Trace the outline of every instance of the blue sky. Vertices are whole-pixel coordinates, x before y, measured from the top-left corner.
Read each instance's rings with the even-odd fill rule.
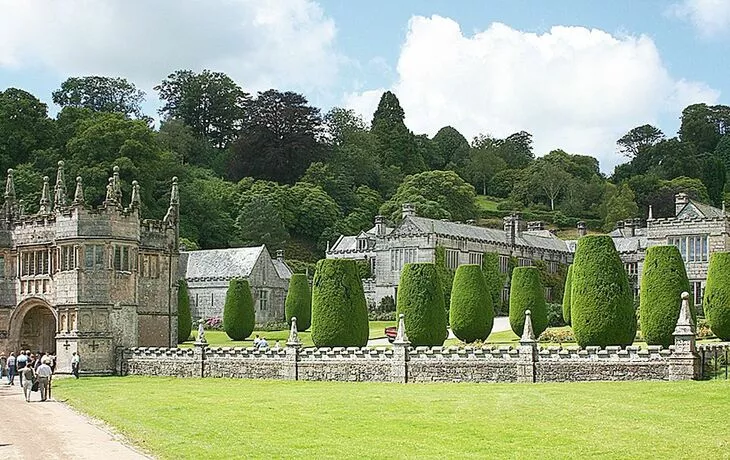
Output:
[[[406,112],[406,122],[414,132],[432,134],[449,123],[468,137],[483,133],[502,137],[523,129],[533,133],[538,156],[555,148],[597,156],[607,173],[622,159],[615,151],[615,140],[628,129],[643,123],[655,123],[670,136],[676,133],[681,108],[693,102],[730,103],[730,67],[721,63],[730,49],[730,0],[645,0],[589,1],[567,0],[434,1],[238,0],[158,0],[109,0],[90,2],[82,0],[0,0],[0,88],[20,87],[32,92],[51,105],[50,94],[67,76],[96,74],[125,76],[148,93],[147,112],[155,113],[158,103],[152,87],[168,73],[181,68],[222,70],[251,92],[272,87],[303,92],[317,107],[348,106],[369,119],[383,89],[395,90]]]

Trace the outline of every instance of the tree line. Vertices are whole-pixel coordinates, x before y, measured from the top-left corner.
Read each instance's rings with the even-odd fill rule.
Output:
[[[683,110],[678,135],[670,138],[652,125],[637,126],[617,141],[617,148],[630,159],[606,178],[594,157],[556,149],[536,158],[530,133],[521,131],[500,139],[484,133],[469,141],[452,126],[445,126],[432,137],[411,132],[404,123],[406,115],[395,94],[385,91],[371,120],[364,120],[349,109],[334,108],[324,113],[299,93],[272,89],[251,94],[222,72],[179,70],[167,76],[154,88],[160,101],[158,127],[143,108],[147,95],[126,79],[101,76],[71,77],[52,93],[52,101],[61,108],[55,117],[49,117],[47,105],[27,91],[11,87],[0,92],[0,168],[14,168],[17,192],[25,199],[26,213],[37,210],[43,175],[54,176],[57,160],[65,159],[68,177],[82,176],[88,201],[97,205],[103,200],[106,180],[113,165],[119,165],[125,195],[129,196],[132,179],[140,181],[144,216],[164,216],[170,177],[176,175],[180,178],[181,234],[188,248],[215,248],[265,243],[270,249],[287,248],[289,258],[312,261],[321,257],[328,241],[369,228],[378,212],[397,220],[402,203],[413,202],[422,216],[460,221],[481,217],[476,194],[491,196],[501,210],[541,210],[560,226],[566,216],[589,219],[609,230],[616,221],[646,214],[649,203],[654,205],[655,218],[673,214],[673,195],[681,190],[696,199],[719,206],[725,197],[725,172],[730,166],[730,107],[695,104]]]

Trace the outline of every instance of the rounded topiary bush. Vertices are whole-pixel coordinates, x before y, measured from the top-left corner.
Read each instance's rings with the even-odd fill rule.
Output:
[[[229,283],[224,306],[223,319],[223,328],[230,339],[239,341],[245,339],[250,336],[254,329],[255,321],[255,315],[252,297],[249,284],[247,280],[234,278]]]
[[[606,235],[587,235],[578,240],[571,277],[571,299],[570,316],[575,338],[579,346],[599,346],[603,347],[611,345],[628,346],[634,341],[637,327],[633,303],[633,297],[626,272],[610,236]]]
[[[668,348],[674,341],[673,334],[680,312],[682,292],[689,292],[689,284],[683,260],[677,246],[654,246],[648,248],[643,266],[643,274],[640,287],[639,308],[640,327],[643,339],[650,345],[661,345]]]
[[[317,264],[312,287],[312,302],[311,337],[316,347],[362,347],[367,344],[369,329],[367,305],[357,265],[354,260],[336,259],[322,259]]]
[[[494,313],[491,296],[488,289],[480,265],[463,265],[458,267],[455,274],[452,288],[449,313],[451,328],[455,336],[465,343],[470,343],[480,340],[486,340],[492,330],[494,319]]]
[[[312,303],[311,292],[308,279],[305,273],[295,273],[291,277],[285,302],[285,315],[287,323],[291,326],[291,317],[297,317],[297,329],[300,331],[306,331],[311,325],[311,307]]]
[[[523,334],[525,319],[525,311],[530,310],[535,337],[538,337],[548,327],[547,309],[544,294],[544,290],[540,280],[540,271],[535,267],[517,267],[513,271],[510,290],[509,309],[509,315],[510,325],[514,333],[519,336]]]
[[[719,338],[724,341],[730,341],[730,252],[716,252],[711,254],[706,285],[703,302],[703,305],[706,318],[712,332]]]
[[[443,291],[436,265],[432,263],[411,263],[404,266],[402,270],[398,290],[396,307],[398,314],[404,314],[405,328],[407,336],[413,346],[441,346],[448,336],[447,325],[447,319]]]
[[[185,280],[181,279],[178,285],[177,299],[178,311],[178,343],[183,343],[190,337],[192,330],[192,321],[187,284]]]
[[[562,309],[562,314],[564,322],[568,325],[572,324],[570,323],[570,311],[571,293],[572,271],[572,264],[568,268],[566,276],[563,296]]]

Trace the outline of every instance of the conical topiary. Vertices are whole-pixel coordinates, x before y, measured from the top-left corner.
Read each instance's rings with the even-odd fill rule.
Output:
[[[547,310],[544,295],[544,289],[540,282],[540,275],[539,270],[535,267],[518,267],[513,270],[510,290],[509,311],[510,326],[516,335],[521,336],[523,332],[525,320],[525,311],[530,309],[535,337],[538,337],[548,327]]]
[[[564,290],[563,296],[562,311],[563,319],[566,324],[569,325],[571,324],[570,315],[571,290],[572,272],[572,265],[570,265],[567,271]]]
[[[491,298],[493,309],[496,310],[501,303],[501,294],[504,287],[504,283],[503,278],[499,270],[499,254],[487,252],[483,254],[482,265],[481,267],[487,287],[489,293]]]
[[[626,346],[632,344],[635,337],[637,324],[633,304],[633,297],[626,272],[611,237],[607,235],[587,235],[578,240],[572,271],[571,286],[571,323],[578,346],[606,346],[613,345]]]
[[[401,273],[397,297],[397,312],[404,315],[406,333],[413,346],[441,346],[448,336],[447,325],[447,316],[445,307],[443,291],[437,270],[436,265],[432,263],[411,263],[404,266]]]
[[[642,335],[647,344],[668,347],[674,342],[673,334],[680,312],[682,292],[689,292],[689,284],[683,260],[677,246],[654,246],[647,249],[643,269],[643,273],[640,289],[640,313],[639,317]]]
[[[178,343],[183,343],[190,337],[192,330],[192,320],[189,301],[189,297],[186,280],[180,279],[178,286],[177,298],[178,312]]]
[[[297,317],[297,327],[299,331],[306,331],[311,325],[311,292],[308,279],[305,273],[294,273],[290,280],[285,303],[285,315],[287,323],[291,326],[291,317]]]
[[[234,278],[229,283],[229,287],[226,294],[223,316],[223,328],[230,339],[239,341],[245,339],[250,336],[254,329],[255,321],[255,314],[252,297],[248,281],[244,279]]]
[[[724,341],[730,341],[730,252],[716,252],[711,254],[706,285],[703,302],[705,316],[712,331],[717,337]]]
[[[455,336],[465,343],[470,343],[480,340],[486,340],[492,330],[494,319],[494,311],[491,298],[480,265],[460,265],[456,271],[453,282],[449,312],[451,328]]]
[[[317,264],[312,289],[312,304],[311,337],[316,347],[362,347],[367,344],[369,329],[367,305],[357,265],[354,260],[338,259],[322,259]]]

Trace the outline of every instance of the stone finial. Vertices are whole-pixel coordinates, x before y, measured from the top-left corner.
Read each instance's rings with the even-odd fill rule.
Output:
[[[688,335],[695,336],[695,328],[690,309],[689,301],[690,295],[686,291],[681,294],[681,303],[680,312],[673,335],[675,338]]]
[[[7,176],[6,187],[4,196],[6,201],[9,199],[15,199],[16,196],[15,191],[13,176],[14,170],[9,168],[7,171]]]
[[[291,324],[290,333],[286,343],[287,347],[301,347],[301,341],[298,335],[297,322],[296,317],[291,317]]]
[[[2,208],[4,217],[6,222],[12,221],[16,216],[15,190],[14,186],[13,175],[13,169],[8,169],[7,174],[7,178],[5,194],[4,196],[5,200]]]
[[[172,184],[170,201],[170,205],[179,205],[179,195],[178,178],[173,176],[172,180]]]
[[[525,311],[525,320],[524,324],[522,337],[520,339],[520,344],[528,344],[536,342],[534,331],[531,318],[531,312],[529,309]]]
[[[64,163],[62,160],[58,162],[57,176],[55,185],[54,190],[54,206],[57,208],[66,206],[67,197],[66,194],[67,190],[66,189],[64,171]]]
[[[205,336],[204,324],[204,320],[199,318],[198,323],[198,332],[196,340],[197,345],[198,344],[203,344],[207,343],[207,340]]]
[[[726,212],[725,202],[723,199],[722,204],[722,209],[721,207],[722,216],[725,216]]]
[[[39,210],[39,214],[47,214],[51,211],[50,207],[49,186],[49,180],[50,180],[48,176],[43,176],[43,185],[41,197],[39,204],[40,204]]]
[[[119,172],[120,168],[116,164],[113,168],[113,188],[114,198],[117,204],[120,206],[122,205],[122,196],[120,176]]]
[[[399,319],[396,337],[393,344],[399,344],[403,345],[410,344],[409,339],[406,333],[404,321],[404,313],[399,314]]]
[[[140,191],[139,193],[140,188],[138,182],[139,181],[133,180],[132,183],[132,190],[130,206],[132,208],[139,208],[141,204],[140,195]]]
[[[163,223],[169,226],[173,226],[177,225],[178,220],[179,204],[179,199],[178,178],[173,176],[172,181],[172,187],[171,191],[170,204],[167,212],[163,219]]]
[[[115,204],[114,180],[114,178],[113,177],[109,177],[108,179],[108,183],[106,187],[105,205],[106,204]]]
[[[652,205],[649,205],[648,208],[648,216],[647,220],[653,220],[653,209]]]
[[[76,176],[76,186],[74,196],[73,204],[76,205],[80,205],[84,203],[84,197],[82,179],[79,175],[77,178]]]

